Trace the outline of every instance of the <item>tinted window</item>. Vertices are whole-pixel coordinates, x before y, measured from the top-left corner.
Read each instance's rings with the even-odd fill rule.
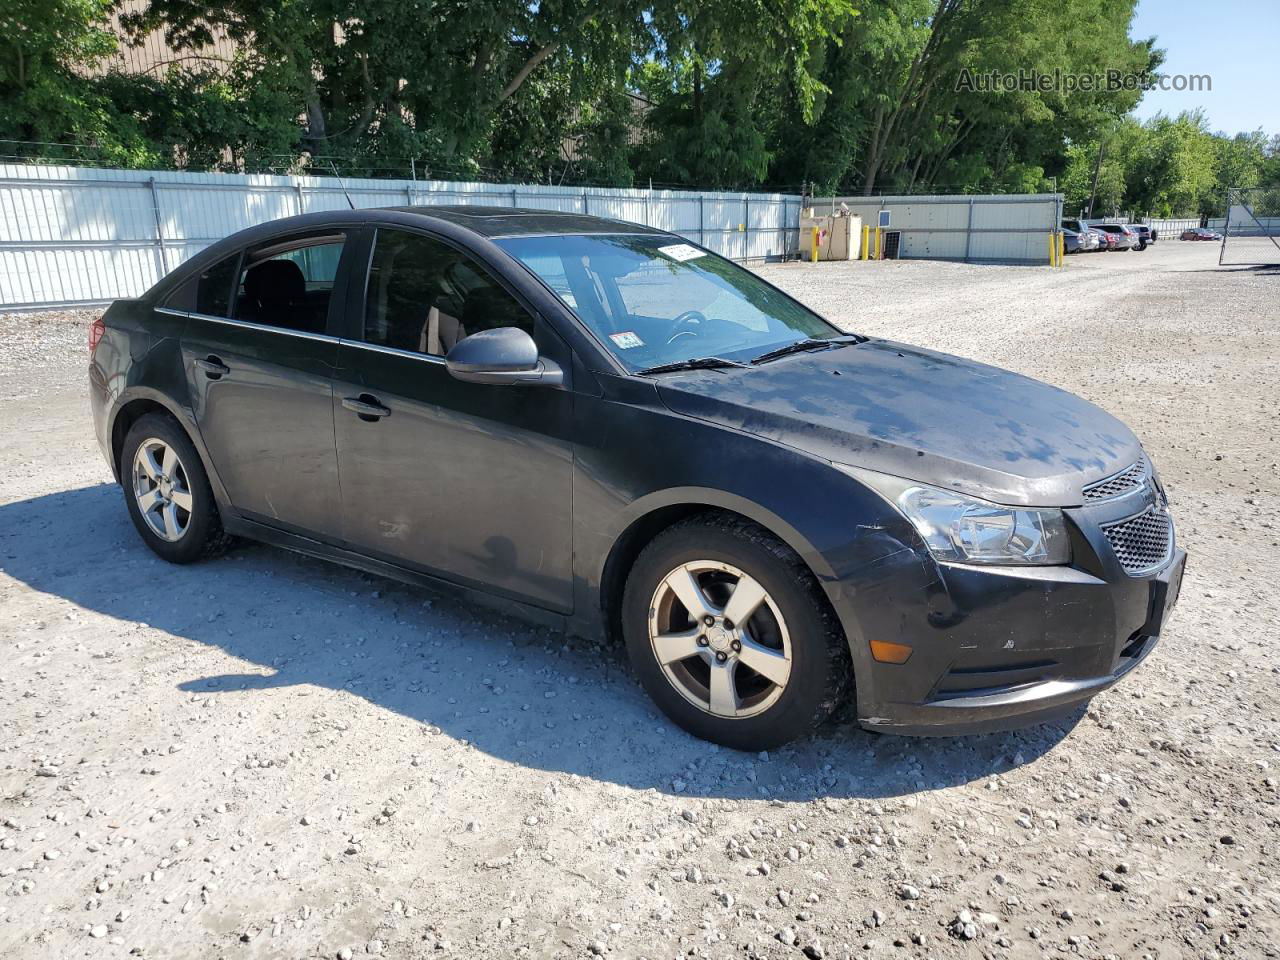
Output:
[[[236,253],[215,263],[184,283],[167,298],[164,306],[185,311],[192,311],[216,317],[228,317],[233,284],[240,255]]]
[[[434,355],[445,355],[456,342],[480,330],[511,326],[533,333],[533,317],[469,257],[438,241],[418,234],[382,229],[377,232],[366,292],[364,339],[371,343]]]
[[[248,252],[242,264],[237,291],[235,319],[307,332],[323,332],[345,241],[345,234],[326,233],[276,240]]]

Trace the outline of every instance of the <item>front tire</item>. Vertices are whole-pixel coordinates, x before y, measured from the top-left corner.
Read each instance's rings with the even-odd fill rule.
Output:
[[[183,564],[218,555],[228,547],[232,539],[223,530],[216,503],[202,462],[189,437],[176,420],[167,414],[151,413],[138,419],[128,431],[121,450],[120,475],[129,514],[142,539],[151,550],[169,562]]]
[[[628,577],[623,597],[622,624],[631,664],[642,685],[667,716],[695,736],[736,749],[754,751],[777,746],[812,732],[842,703],[852,677],[847,642],[812,573],[791,549],[758,525],[734,516],[707,514],[684,520],[660,534],[639,555]]]

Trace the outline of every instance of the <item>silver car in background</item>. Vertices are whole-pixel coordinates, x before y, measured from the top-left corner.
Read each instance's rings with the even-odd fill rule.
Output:
[[[1073,218],[1064,218],[1061,222],[1060,227],[1066,234],[1067,253],[1082,252],[1095,252],[1103,242],[1097,233],[1081,220]],[[1074,234],[1075,240],[1071,239]]]

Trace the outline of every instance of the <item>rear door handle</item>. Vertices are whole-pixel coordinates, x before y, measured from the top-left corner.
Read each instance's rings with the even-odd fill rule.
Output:
[[[373,422],[390,415],[391,410],[377,401],[377,398],[367,394],[362,394],[358,397],[347,397],[342,400],[343,407],[355,413],[363,420],[367,422]]]
[[[211,355],[205,358],[199,358],[194,361],[195,365],[201,368],[209,379],[215,380],[230,373],[230,368],[221,362],[218,357]]]

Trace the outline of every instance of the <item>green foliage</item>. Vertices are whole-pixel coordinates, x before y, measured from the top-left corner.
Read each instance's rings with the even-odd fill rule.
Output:
[[[114,0],[7,0],[0,19],[0,138],[72,144],[36,147],[45,157],[84,156],[112,165],[234,170],[327,170],[331,159],[348,175],[419,176],[734,187],[769,184],[824,193],[1063,191],[1070,211],[1094,202],[1094,212],[1220,213],[1226,186],[1280,185],[1280,136],[1213,134],[1199,113],[1134,121],[1140,90],[971,89],[960,80],[992,74],[1086,75],[1155,72],[1164,58],[1153,40],[1128,37],[1136,0],[667,0],[540,0],[535,4],[503,0],[149,0],[122,17],[129,43],[160,30],[176,57],[165,71],[143,76],[104,71],[119,43],[107,25]],[[237,52],[227,63],[208,59],[210,45],[224,37]]]
[[[149,161],[154,155],[127,115],[122,113],[97,84],[76,73],[76,68],[91,69],[116,49],[115,37],[103,27],[111,0],[7,0],[0,13],[0,103],[0,137],[10,140],[44,142],[50,155],[74,154],[76,150],[62,150],[58,144],[95,144],[111,162],[128,166]]]

